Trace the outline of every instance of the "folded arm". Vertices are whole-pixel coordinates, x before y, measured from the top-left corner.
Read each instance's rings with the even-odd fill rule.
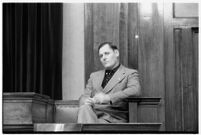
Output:
[[[139,81],[139,77],[137,76],[139,76],[137,71],[134,72],[129,75],[128,74],[128,79],[126,88],[115,93],[109,94],[111,102],[114,103],[122,100],[123,99],[127,98],[131,96],[139,96],[141,93],[141,89]]]

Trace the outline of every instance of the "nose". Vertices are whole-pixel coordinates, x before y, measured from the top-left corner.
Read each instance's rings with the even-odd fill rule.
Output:
[[[101,61],[105,61],[106,59],[105,55],[103,55],[101,59],[103,60]]]
[[[106,60],[106,56],[104,55],[103,54],[102,60],[105,61]]]

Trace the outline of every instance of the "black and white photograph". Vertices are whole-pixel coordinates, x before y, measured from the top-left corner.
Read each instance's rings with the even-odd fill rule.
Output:
[[[2,133],[7,134],[19,134],[23,133],[34,134],[48,133],[53,134],[68,134],[72,133],[81,134],[91,133],[98,134],[102,133],[125,134],[164,134],[199,133],[199,94],[198,89],[199,81],[199,58],[199,2],[194,1],[178,2],[161,0],[148,2],[137,0],[139,1],[87,2],[69,2],[61,1],[47,2],[5,1],[1,3],[2,9],[2,127]]]

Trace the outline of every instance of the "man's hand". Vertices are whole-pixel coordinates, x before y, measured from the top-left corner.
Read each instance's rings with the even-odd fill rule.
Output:
[[[95,102],[93,98],[86,98],[84,102],[84,104],[87,104],[93,106]]]
[[[106,94],[102,93],[97,93],[93,98],[95,102],[95,103],[102,104],[106,103],[110,103],[110,96]]]

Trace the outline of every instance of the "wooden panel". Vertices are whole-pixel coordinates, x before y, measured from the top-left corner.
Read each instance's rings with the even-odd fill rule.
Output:
[[[140,105],[138,108],[138,122],[141,123],[147,122],[150,123],[159,122],[158,115],[159,115],[158,112],[158,106],[156,105]]]
[[[129,102],[129,122],[131,123],[135,122],[140,123],[144,122],[148,123],[159,122],[161,121],[159,112],[160,113],[159,109],[161,102],[161,98],[151,97],[138,97],[140,98],[133,97],[129,97],[131,98],[127,98],[126,101]]]
[[[137,119],[138,112],[137,109],[138,109],[137,106],[137,102],[129,102],[129,123],[136,122],[137,122],[138,117]]]
[[[53,114],[53,109],[49,110],[46,109],[48,109],[47,106],[51,106],[52,109],[53,107],[53,101],[48,98],[50,97],[46,96],[37,94],[30,92],[24,92],[20,93],[4,93],[3,98],[3,117],[4,119],[3,124],[11,125],[16,124],[21,125],[19,124],[26,125],[32,124],[35,122],[53,122],[53,115],[50,115],[51,114]],[[47,117],[47,111],[49,111],[49,113]],[[46,119],[49,118],[51,119]]]
[[[131,68],[138,69],[138,53],[139,37],[139,21],[138,8],[138,4],[136,3],[129,3],[128,6],[128,66]]]
[[[119,15],[120,13],[119,20],[119,45],[120,57],[120,61],[123,65],[128,66],[128,4],[124,3],[121,3],[120,6],[120,11]]]
[[[193,62],[193,88],[194,98],[193,100],[195,109],[194,107],[194,115],[195,117],[193,125],[194,125],[194,131],[198,133],[198,127],[199,121],[198,123],[199,118],[198,114],[199,106],[198,101],[199,103],[198,96],[198,74],[199,76],[198,71],[198,47],[199,43],[198,45],[199,33],[198,28],[194,29],[192,29],[193,33],[192,36],[193,34],[193,55],[194,53],[193,57],[194,61]]]
[[[175,3],[174,6],[173,11],[174,9],[174,17],[198,17],[198,3]]]
[[[108,41],[108,42],[112,42],[119,47],[119,40],[120,40],[122,44],[123,44],[120,51],[124,53],[127,49],[126,45],[127,45],[126,35],[124,36],[127,30],[126,23],[127,25],[127,5],[125,4],[121,4],[121,22],[120,19],[120,4],[116,3],[96,3],[98,4],[92,3],[94,4],[85,4],[85,62],[86,60],[85,69],[86,73],[85,74],[85,83],[87,79],[88,80],[90,73],[98,70],[103,69],[102,65],[100,62],[98,54],[98,47],[100,43]],[[120,60],[121,59],[122,63],[127,64],[126,59],[127,58],[121,56]],[[119,31],[121,28],[122,32],[120,34]],[[119,26],[120,22],[123,25]]]
[[[165,88],[164,90],[165,85],[164,80],[165,82],[164,69],[164,31],[163,12],[163,8],[164,8],[162,3],[140,3],[139,6],[139,35],[138,56],[138,68],[140,75],[141,79],[142,95],[148,97],[160,97],[162,98],[158,111],[157,115],[158,119],[161,123],[163,123],[160,130],[165,130],[165,105],[164,107],[165,102],[164,98],[165,92]],[[155,120],[156,114],[153,114],[153,121]],[[150,121],[151,119],[146,118]]]
[[[163,49],[163,16],[162,18],[163,10],[163,5],[161,4],[152,3],[148,4],[140,3],[140,21],[139,28],[140,26],[139,47],[139,51],[138,55],[139,57],[138,61],[139,69],[142,81],[142,92],[143,96],[162,96],[163,98],[164,86],[164,65],[163,54],[164,56]],[[144,8],[147,8],[151,11],[144,11]]]
[[[3,118],[4,124],[32,124],[32,116],[31,105],[33,104],[29,103],[25,103],[21,102],[22,103],[17,103],[17,100],[16,103],[10,102],[4,102],[3,105]]]
[[[182,58],[178,55],[180,55],[181,41],[181,34],[182,30],[180,29],[175,29],[174,32],[174,41],[176,46],[175,47],[175,98],[176,96],[175,101],[175,124],[176,130],[182,131],[183,127],[182,129],[182,122],[183,124],[182,117],[182,95],[180,87],[182,82],[180,81],[182,81],[180,77],[181,77],[180,67],[181,63],[180,58]]]
[[[165,49],[163,49],[167,51],[164,51],[165,57],[165,63],[164,61],[165,67],[165,85],[165,96],[166,94],[165,101],[166,99],[165,108],[165,119],[166,119],[165,123],[166,127],[166,131],[176,131],[176,127],[175,122],[176,118],[175,113],[176,112],[175,107],[176,104],[175,103],[176,98],[175,97],[175,74],[175,49],[173,39],[174,35],[173,28],[173,16],[172,3],[166,3],[166,6],[164,6],[164,38],[164,43]]]
[[[184,98],[183,102],[184,108],[183,106],[184,120],[184,131],[191,131],[195,130],[196,126],[195,119],[197,118],[196,113],[194,101],[195,93],[193,92],[197,90],[194,90],[193,82],[195,81],[193,75],[194,70],[193,65],[193,61],[196,60],[196,61],[199,59],[193,59],[193,55],[192,33],[191,29],[185,29],[183,30],[182,31],[182,41],[181,43],[183,46],[181,50],[182,65],[181,70],[182,78],[183,100]]]
[[[181,29],[175,31],[175,37],[176,57],[176,63],[175,80],[176,78],[175,93],[177,98],[176,101],[176,128],[177,130],[186,131],[193,131],[197,130],[198,126],[197,119],[198,119],[197,112],[197,91],[196,84],[193,82],[196,82],[197,74],[195,74],[197,66],[195,61],[198,61],[198,58],[197,53],[192,53],[196,51],[194,50],[198,44],[193,44],[193,34],[191,28],[179,28]]]
[[[166,106],[165,113],[166,113],[165,117],[166,121],[165,123],[167,131],[175,131],[179,132],[180,131],[197,132],[196,127],[198,126],[197,122],[197,117],[196,113],[198,112],[196,103],[197,99],[195,92],[196,93],[198,89],[196,86],[197,78],[196,80],[197,71],[196,58],[193,58],[193,62],[187,62],[190,57],[186,58],[189,54],[197,56],[196,45],[191,44],[199,41],[193,42],[193,39],[198,40],[192,36],[191,27],[198,27],[198,18],[174,18],[173,13],[173,3],[167,3],[164,7],[164,24],[165,32],[164,30],[165,60],[165,89],[166,89],[165,93],[166,97],[165,96],[166,101],[165,108]],[[189,80],[190,74],[189,74],[191,69],[194,75],[193,75],[195,79],[193,80],[192,87],[187,84],[191,84]],[[190,121],[188,114],[194,115]],[[186,46],[191,45],[194,49],[188,47]],[[191,65],[192,65],[190,70],[186,70]],[[189,79],[183,79],[184,75]],[[185,70],[182,68],[184,63],[185,67]],[[187,54],[187,49],[185,50],[184,48],[189,48]],[[184,87],[184,80],[186,84]],[[189,90],[185,89],[189,87]],[[194,97],[193,101],[191,98]],[[190,88],[192,90],[190,93]],[[192,96],[192,92],[193,94],[195,96]],[[194,128],[194,130],[189,130]],[[184,57],[184,53],[186,53]]]
[[[102,69],[102,66],[99,59],[98,52],[98,47],[100,43],[107,41],[112,42],[119,47],[119,19],[120,13],[119,15],[120,9],[120,4],[106,3],[108,4],[102,3],[100,4],[93,4],[93,26],[94,48],[93,46],[94,54],[94,71]]]
[[[94,56],[93,47],[94,43],[93,36],[93,11],[92,13],[93,8],[93,4],[85,4],[84,11],[84,40],[85,48],[84,46],[85,50],[85,84],[89,77],[91,72],[95,69],[93,67],[94,63]]]

